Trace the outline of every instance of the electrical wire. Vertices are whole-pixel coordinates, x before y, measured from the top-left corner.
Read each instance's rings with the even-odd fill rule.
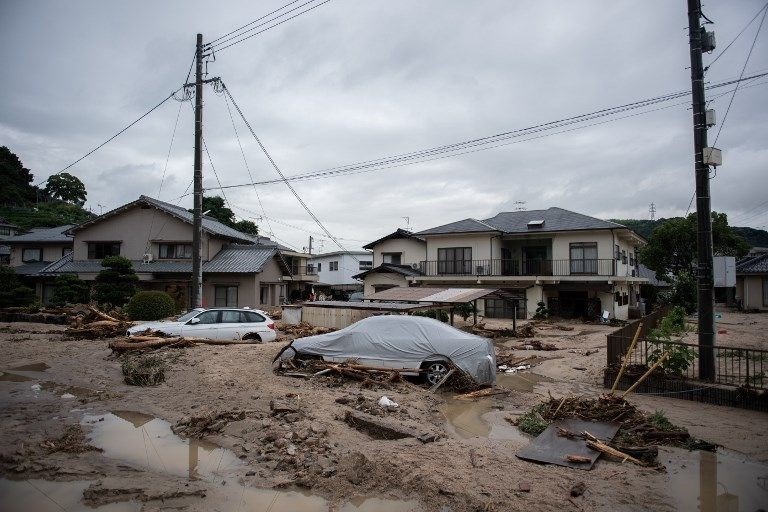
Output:
[[[300,204],[310,216],[318,225],[327,236],[344,252],[350,253],[330,232],[298,194],[285,176],[253,129],[237,103],[233,97],[228,87],[222,81],[222,86],[224,91],[228,96],[236,110],[241,117],[244,123],[267,158],[274,169]],[[351,255],[356,260],[358,259],[353,255]]]
[[[275,13],[280,11],[293,4],[301,0],[294,0],[274,10],[242,26],[214,39],[207,44],[211,45],[240,31],[261,20]]]
[[[214,50],[220,52],[226,49],[243,42],[248,39],[249,39],[289,21],[293,19],[317,8],[331,1],[332,0],[324,0],[324,1],[279,22],[273,25],[267,27],[252,34],[243,37],[228,44],[222,46],[210,47]],[[278,17],[274,19],[280,18]]]
[[[763,15],[751,45],[740,74],[739,79],[734,90],[722,121],[719,126],[718,131],[712,146],[715,147],[729,113],[737,92],[738,92],[742,77],[746,69],[765,19],[768,13],[768,9],[764,9]],[[768,4],[766,4],[767,8]]]
[[[508,144],[498,144],[498,142],[555,129],[590,120],[614,115],[623,112],[645,107],[690,95],[690,90],[660,96],[558,120],[476,139],[385,157],[295,175],[287,177],[287,181],[300,181],[340,175],[356,174],[381,170],[465,154],[499,147]],[[715,89],[742,81],[752,80],[768,75],[768,72],[744,78],[720,83],[708,86],[707,89]],[[225,188],[234,188],[283,182],[283,179],[276,179],[225,186]],[[448,155],[435,158],[425,158],[433,155]],[[481,149],[465,151],[465,148],[474,148],[481,147]],[[564,130],[556,133],[564,133],[573,130]],[[542,137],[532,137],[524,140],[531,140]],[[590,126],[603,123],[595,123]]]
[[[734,38],[704,69],[705,74],[715,62],[720,59],[725,52],[735,43],[737,39],[741,36],[760,14],[762,11],[768,8],[768,1],[750,20]]]

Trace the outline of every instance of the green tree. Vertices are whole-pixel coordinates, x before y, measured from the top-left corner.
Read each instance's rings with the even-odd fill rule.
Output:
[[[234,223],[233,227],[239,231],[247,234],[254,235],[254,236],[259,234],[259,230],[258,225],[251,221],[247,220],[240,220]]]
[[[68,173],[59,173],[49,177],[46,184],[45,191],[51,198],[81,206],[86,202],[87,193],[84,184],[76,177]]]
[[[41,191],[36,187],[32,185],[33,176],[30,170],[24,167],[18,156],[11,152],[7,146],[0,146],[0,205],[22,207],[32,203],[38,200],[38,195]]]
[[[13,268],[5,265],[0,265],[0,307],[27,306],[34,303],[36,300],[35,292],[30,288],[23,285],[19,280]]]
[[[80,279],[75,274],[63,274],[56,277],[54,283],[55,289],[51,301],[52,305],[62,306],[66,304],[81,304],[89,302],[90,290],[88,284]]]
[[[224,199],[219,196],[203,196],[202,208],[203,212],[207,212],[206,216],[211,217],[226,225],[244,233],[252,235],[258,235],[258,226],[250,220],[236,220],[235,214],[230,208],[226,207]],[[194,210],[188,210],[191,212]]]
[[[678,276],[684,273],[695,275],[697,262],[697,229],[696,214],[692,213],[685,218],[674,218],[665,220],[661,225],[657,226],[650,237],[648,245],[642,248],[639,253],[639,258],[642,263],[656,272],[658,278],[669,281],[671,277]],[[727,215],[723,213],[712,212],[713,249],[716,254],[739,257],[744,255],[749,251],[749,246],[746,241],[729,227]]]
[[[94,299],[100,304],[105,304],[111,306],[122,306],[126,304],[136,292],[138,279],[133,269],[131,261],[122,256],[111,256],[103,259],[101,264],[103,268],[96,277],[96,283],[94,287]]]

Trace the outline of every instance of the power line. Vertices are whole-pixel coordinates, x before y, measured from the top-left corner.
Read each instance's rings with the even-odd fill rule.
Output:
[[[500,142],[591,120],[645,107],[690,95],[690,91],[681,91],[613,107],[520,129],[447,145],[364,161],[291,176],[284,178],[289,181],[299,181],[339,175],[346,175],[370,172],[434,160],[447,157],[424,158],[435,155],[444,155],[453,156],[491,149],[508,144],[497,144]],[[767,72],[744,78],[720,83],[708,86],[707,89],[715,89],[743,81],[753,80],[768,74]],[[225,186],[224,188],[236,188],[248,186],[269,184],[282,182],[282,179],[276,179]],[[568,129],[556,133],[565,133],[574,129]],[[538,136],[523,140],[530,140],[543,137]],[[464,149],[477,147],[481,149],[469,150]],[[603,123],[594,123],[589,126]]]
[[[293,4],[301,0],[294,0],[274,10],[242,26],[212,40],[207,44],[211,45],[242,30],[259,21],[275,13],[280,11]]]
[[[214,51],[218,51],[219,52],[243,42],[248,39],[249,39],[278,26],[319,7],[331,1],[332,0],[325,0],[307,9],[263,29],[235,40],[226,45],[224,40],[216,46],[209,47]],[[274,21],[288,13],[286,13],[276,17],[269,21]],[[240,35],[246,34],[244,33]]]
[[[768,10],[764,8],[764,12],[747,56],[743,66],[737,83],[730,100],[722,121],[719,126],[717,134],[711,147],[716,147],[717,140],[718,140],[734,100],[737,92],[738,92],[742,77],[745,71],[762,27]],[[767,3],[765,7],[768,7]]]
[[[310,216],[318,225],[327,236],[343,251],[348,253],[347,249],[336,239],[306,204],[295,190],[273,159],[264,145],[258,137],[248,121],[237,103],[232,96],[228,88],[222,81],[222,88],[229,98],[257,143],[269,161],[272,166],[284,182],[296,199]],[[353,258],[357,260],[356,256],[352,255]]]
[[[768,1],[750,20],[734,38],[710,63],[704,70],[705,74],[709,69],[736,41],[747,29],[754,21],[759,16],[762,11],[768,8]]]

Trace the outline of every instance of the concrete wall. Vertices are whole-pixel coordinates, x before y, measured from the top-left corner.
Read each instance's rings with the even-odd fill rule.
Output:
[[[328,327],[337,329],[341,329],[350,325],[362,319],[382,313],[372,310],[364,310],[345,308],[314,307],[309,303],[305,303],[302,307],[301,313],[302,321],[307,322],[312,325],[318,327]]]
[[[382,264],[382,253],[394,253],[398,252],[402,253],[401,262],[403,264],[409,265],[413,263],[418,263],[425,260],[425,252],[426,244],[418,240],[407,238],[401,239],[393,239],[387,240],[376,245],[374,249],[373,264],[374,268]]]
[[[438,261],[438,249],[443,248],[472,247],[472,260],[484,260],[491,259],[491,234],[464,234],[442,235],[431,236],[427,238],[427,261]],[[498,244],[494,242],[494,247]],[[493,241],[497,242],[498,238]]]
[[[173,242],[192,243],[192,226],[162,211],[152,208],[142,208],[140,204],[126,211],[87,227],[75,233],[74,260],[88,260],[88,242],[121,242],[120,255],[132,260],[141,260],[146,251],[148,239],[150,244],[150,251],[156,260],[159,255],[159,244]],[[219,239],[213,239],[204,232],[202,253],[204,261],[208,261],[220,251],[224,241]]]
[[[756,275],[741,275],[737,277],[736,294],[743,302],[744,309],[755,309],[768,311],[768,305],[764,300],[764,287],[768,287],[768,276]]]

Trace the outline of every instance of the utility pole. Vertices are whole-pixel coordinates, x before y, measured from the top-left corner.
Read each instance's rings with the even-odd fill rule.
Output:
[[[202,176],[202,140],[203,118],[203,38],[202,34],[197,34],[196,47],[195,103],[194,157],[193,195],[194,199],[193,210],[193,243],[192,251],[193,255],[192,268],[192,308],[202,307],[202,201],[203,197]]]
[[[702,16],[700,0],[687,0],[689,25],[689,37],[691,70],[695,165],[697,228],[697,245],[698,323],[699,365],[699,378],[703,380],[714,380],[715,373],[714,343],[715,339],[714,322],[714,293],[711,210],[709,168],[704,155],[707,144],[707,130],[703,64],[702,59],[702,51],[707,35],[700,22]]]
[[[313,236],[310,235],[309,237],[308,254],[311,255],[312,255],[313,247]]]

